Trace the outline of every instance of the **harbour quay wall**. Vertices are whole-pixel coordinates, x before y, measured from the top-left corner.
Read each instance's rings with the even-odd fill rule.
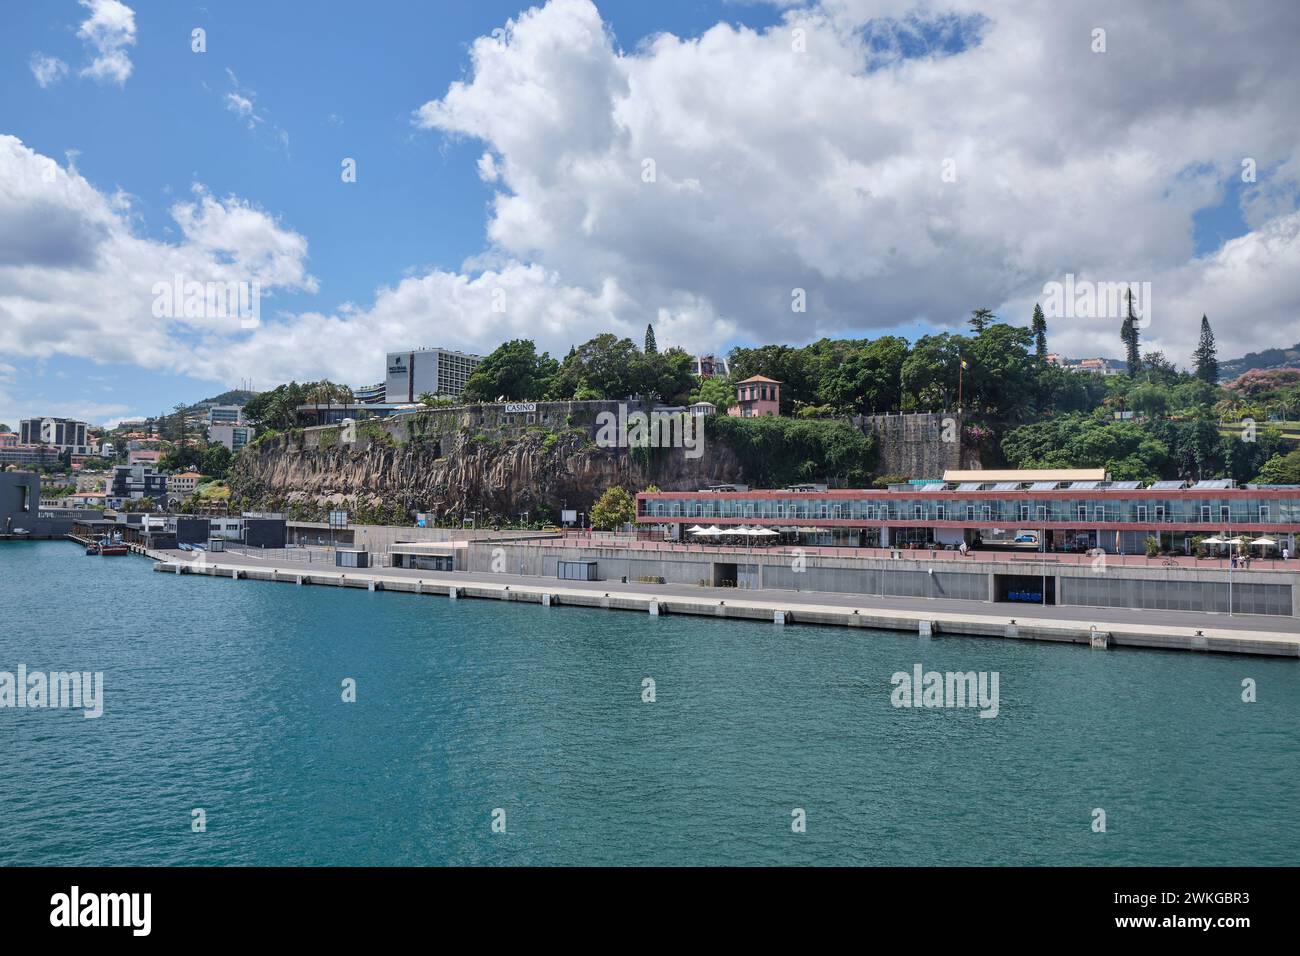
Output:
[[[465,575],[397,575],[380,571],[350,571],[270,568],[181,561],[162,553],[149,553],[156,560],[155,571],[179,574],[201,574],[229,579],[354,588],[442,596],[453,599],[475,598],[527,603],[548,608],[570,606],[639,612],[654,617],[677,614],[744,620],[775,625],[809,624],[912,632],[923,638],[939,634],[1083,644],[1095,649],[1130,647],[1291,657],[1300,657],[1300,635],[1143,625],[1035,619],[1010,619],[988,613],[864,608],[818,605],[814,595],[736,592],[720,599],[712,594],[690,596],[621,591],[616,585],[570,582],[504,582],[476,580]]]
[[[1047,594],[1048,605],[1228,613],[1231,590],[1233,613],[1300,617],[1300,572],[1200,569],[1190,566],[1151,568],[1111,565],[1098,572],[1090,566],[1028,561],[986,561],[982,560],[929,562],[915,558],[854,558],[806,557],[798,564],[789,553],[745,552],[664,553],[617,547],[554,547],[541,540],[480,539],[469,543],[465,569],[472,572],[500,572],[557,577],[561,561],[595,561],[596,580],[739,587],[742,591],[767,589],[922,598],[943,598],[1015,606],[1009,595]],[[1038,604],[1042,599],[1018,602]]]

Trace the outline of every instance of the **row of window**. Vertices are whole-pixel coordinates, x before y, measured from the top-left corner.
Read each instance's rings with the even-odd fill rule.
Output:
[[[716,499],[712,500],[641,500],[638,505],[641,517],[787,519],[953,521],[957,520],[1016,523],[1041,522],[1224,524],[1229,523],[1300,523],[1300,500],[1184,501],[1153,500],[1145,503],[1051,502],[882,502],[864,501],[822,502],[767,500]]]

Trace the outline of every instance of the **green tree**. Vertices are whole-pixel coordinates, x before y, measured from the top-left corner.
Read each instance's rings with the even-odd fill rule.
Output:
[[[605,531],[615,530],[635,520],[635,503],[628,491],[618,486],[610,486],[591,507],[590,522],[595,529]]]
[[[736,389],[729,379],[718,376],[702,379],[697,388],[689,397],[690,404],[702,401],[709,402],[716,406],[720,413],[725,414],[727,408],[736,403]]]
[[[0,433],[12,433],[12,430],[8,424],[0,423]]]
[[[954,407],[958,389],[958,376],[960,356],[971,340],[949,333],[923,336],[914,343],[901,368],[901,385],[908,409],[936,411]]]
[[[653,325],[648,323],[646,328],[643,351],[647,355],[651,355],[657,353],[657,345]]]
[[[1134,309],[1132,292],[1131,287],[1127,292],[1127,307],[1126,316],[1122,324],[1120,336],[1125,348],[1127,369],[1130,376],[1136,377],[1141,369],[1140,340],[1140,334]]]
[[[203,475],[222,480],[227,477],[230,465],[233,457],[229,449],[220,444],[210,444],[204,453],[199,466],[199,470]]]
[[[1185,376],[1179,372],[1176,366],[1166,358],[1163,352],[1157,350],[1149,352],[1142,356],[1142,374],[1148,382],[1170,386],[1177,384],[1184,380]]]
[[[611,333],[602,333],[572,350],[561,363],[550,390],[550,397],[560,399],[589,397],[608,399],[622,399],[640,392],[644,384],[646,366],[642,359],[642,353],[630,339],[617,337]]]
[[[490,402],[502,398],[513,401],[535,401],[544,397],[559,369],[559,363],[546,353],[538,355],[533,340],[517,339],[506,342],[498,347],[477,366],[468,380],[462,397],[467,401]]]
[[[990,310],[985,308],[981,308],[972,311],[971,317],[968,321],[976,335],[983,333],[996,318],[995,314]]]
[[[1162,417],[1167,414],[1171,401],[1171,392],[1162,386],[1153,384],[1147,384],[1134,389],[1129,396],[1129,402],[1133,411],[1143,413],[1150,417]]]
[[[1001,449],[1009,463],[1015,468],[1106,468],[1116,480],[1158,481],[1170,468],[1169,447],[1139,423],[1128,421],[1113,421],[1096,416],[1075,413],[1059,416],[1012,429],[1002,438]]]
[[[1269,458],[1254,481],[1261,484],[1300,485],[1300,449],[1284,455],[1280,453]]]
[[[823,381],[819,392],[829,404],[841,409],[866,414],[887,412],[899,409],[902,403],[902,370],[909,352],[906,340],[896,336],[885,336],[848,351],[843,357],[823,373]]]
[[[983,332],[966,344],[963,354],[969,361],[964,374],[966,406],[993,416],[1014,418],[1020,410],[1027,409],[1034,391],[1034,361],[1030,352],[1033,341],[1031,329],[998,323],[987,327]]]
[[[1035,343],[1035,357],[1041,361],[1045,361],[1047,354],[1047,340],[1046,336],[1047,328],[1045,317],[1040,304],[1036,304],[1032,315],[1031,329]]]
[[[1204,313],[1201,320],[1199,343],[1194,353],[1195,371],[1197,378],[1211,385],[1218,385],[1219,375],[1217,353],[1214,335],[1207,317]]]

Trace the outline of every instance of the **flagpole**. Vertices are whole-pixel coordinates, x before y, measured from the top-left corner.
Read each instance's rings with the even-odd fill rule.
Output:
[[[958,408],[959,414],[962,410],[962,389],[963,385],[964,359],[959,355],[959,385]]]

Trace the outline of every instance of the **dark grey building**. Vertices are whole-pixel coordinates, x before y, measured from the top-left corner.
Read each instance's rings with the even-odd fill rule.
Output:
[[[126,501],[148,497],[161,503],[166,495],[166,476],[157,473],[152,466],[141,464],[115,466],[107,495],[108,503],[113,507],[119,507]]]
[[[0,472],[0,534],[10,534],[20,529],[30,531],[39,511],[40,493],[40,480],[38,474],[31,472]]]
[[[284,548],[286,544],[286,532],[287,524],[284,519],[262,518],[244,518],[244,544],[250,548]]]
[[[23,532],[34,538],[60,537],[69,533],[77,520],[100,516],[100,512],[80,509],[41,509],[40,504],[40,476],[33,472],[0,472],[0,535],[11,535]]]

